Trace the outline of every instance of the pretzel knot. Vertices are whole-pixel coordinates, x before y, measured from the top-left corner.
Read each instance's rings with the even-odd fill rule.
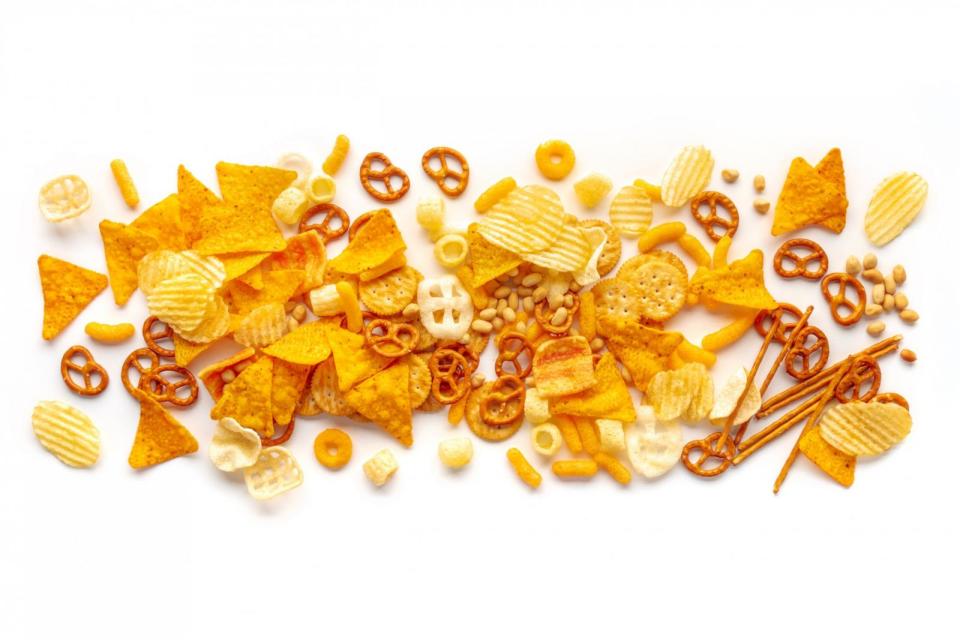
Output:
[[[736,445],[733,438],[728,437],[722,451],[715,447],[724,432],[720,431],[713,433],[702,439],[688,442],[682,450],[681,459],[685,467],[694,474],[704,477],[714,477],[724,472],[730,467],[732,460],[736,453]],[[694,461],[693,455],[693,453],[700,452]]]
[[[788,303],[781,303],[773,310],[763,310],[755,316],[754,326],[759,335],[765,338],[775,320],[780,319],[774,334],[773,340],[782,344],[786,343],[790,338],[794,329],[802,316],[802,314],[798,308]],[[793,322],[787,321],[787,317],[795,318]]]
[[[435,399],[442,404],[451,404],[461,399],[471,388],[469,377],[471,370],[469,362],[463,355],[453,349],[443,348],[435,351],[431,356],[428,365],[432,376],[431,391]]]
[[[274,421],[274,433],[280,435],[275,435],[269,438],[267,438],[261,435],[261,446],[265,448],[267,447],[278,446],[287,442],[293,434],[295,427],[295,417],[291,416],[290,421],[281,433],[276,427],[278,426]]]
[[[149,316],[145,321],[141,331],[148,348],[160,357],[171,358],[175,358],[175,351],[173,347],[168,348],[160,345],[160,341],[170,340],[172,345],[174,330],[168,325],[159,320],[156,316]],[[158,323],[163,326],[158,329],[154,327]]]
[[[441,190],[447,195],[451,197],[459,196],[466,189],[469,177],[469,166],[465,158],[460,152],[448,147],[435,147],[428,150],[422,157],[422,167],[426,174],[433,179]],[[459,165],[459,170],[450,168],[447,158],[453,158]],[[434,169],[429,163],[436,157],[439,161],[439,169]],[[451,186],[447,179],[452,179],[456,182]]]
[[[849,326],[859,321],[863,314],[866,302],[866,293],[864,287],[856,278],[845,273],[837,272],[826,275],[820,283],[822,294],[829,304],[832,317],[839,324],[843,326]],[[855,303],[846,297],[847,287],[852,288],[858,297]],[[837,282],[838,288],[836,293],[831,293],[831,286]],[[845,309],[849,312],[844,315],[841,311]]]
[[[829,342],[825,334],[818,328],[814,326],[806,326],[798,333],[791,349],[786,356],[786,367],[788,374],[798,380],[804,380],[820,372],[824,367],[829,359]],[[811,362],[816,354],[816,361]]]
[[[726,235],[733,237],[738,229],[739,221],[739,212],[731,199],[722,193],[714,191],[704,191],[694,197],[690,202],[691,210],[693,217],[704,229],[709,237],[716,242]],[[705,203],[709,210],[708,216],[702,213],[701,208]],[[717,214],[720,209],[726,210],[726,217]],[[724,231],[717,231],[718,227]]]
[[[480,412],[481,418],[486,424],[495,426],[509,424],[523,415],[526,388],[524,382],[516,375],[503,375],[498,378],[484,395],[480,403]]]
[[[378,354],[385,357],[394,358],[411,353],[419,341],[419,331],[414,325],[406,323],[395,323],[382,318],[377,318],[368,323],[365,328],[365,335],[366,343]]]
[[[159,367],[159,355],[154,351],[147,348],[139,348],[130,353],[125,360],[121,369],[121,379],[124,387],[132,396],[137,397],[137,391],[140,381],[139,378],[136,385],[132,384],[129,375],[131,369],[136,369],[141,378],[148,372],[153,370]],[[146,367],[143,363],[144,358],[150,363]]]
[[[774,257],[773,265],[776,272],[782,277],[789,279],[801,277],[810,280],[817,281],[828,271],[828,256],[821,246],[812,240],[801,238],[796,238],[787,241],[779,247]],[[795,264],[792,268],[787,268],[784,264],[785,259]],[[816,263],[816,270],[808,270],[808,264]],[[804,248],[808,252],[801,252]]]
[[[180,407],[190,406],[195,402],[198,396],[198,385],[195,377],[188,369],[174,364],[167,364],[149,369],[143,372],[137,385],[138,389],[158,402],[165,402]],[[178,393],[184,388],[188,389],[188,394],[184,396]]]
[[[524,334],[516,331],[509,331],[500,335],[497,342],[499,352],[495,364],[495,370],[498,376],[513,375],[525,379],[532,371],[532,361],[534,353],[534,349]],[[512,373],[504,370],[506,364],[511,365]],[[526,356],[526,365],[522,363],[521,356]]]
[[[303,233],[313,230],[319,234],[325,243],[344,235],[350,227],[350,218],[344,209],[332,203],[323,203],[315,205],[304,212],[299,222],[298,232]],[[324,215],[322,222],[318,224],[309,224],[310,220],[320,215]],[[331,224],[336,218],[339,223],[336,228],[331,228]]]
[[[559,324],[553,324],[553,318],[557,310],[551,310],[547,299],[541,300],[535,307],[535,319],[544,331],[554,337],[560,336],[567,333],[573,325],[574,319],[580,307],[580,302],[578,294],[572,294],[573,298],[573,306],[568,308],[565,320]]]
[[[390,202],[398,200],[404,196],[410,187],[409,177],[403,170],[393,165],[385,154],[378,152],[371,152],[365,156],[360,169],[360,178],[362,186],[373,197],[384,202]],[[400,188],[396,187],[393,182],[393,177],[399,177],[401,181]],[[384,191],[377,189],[372,183],[377,182],[382,183]],[[383,167],[379,169],[371,168],[374,162],[382,163]]]
[[[95,361],[90,351],[82,346],[76,345],[67,349],[61,360],[61,375],[67,386],[74,392],[83,396],[95,396],[100,394],[108,387],[109,377],[104,367]],[[72,372],[77,372],[82,379],[82,386],[74,378]],[[79,354],[82,358],[82,362],[76,362],[73,358]],[[95,376],[97,380],[95,384],[93,380]]]
[[[873,401],[881,403],[892,403],[900,406],[909,411],[909,404],[905,397],[895,392],[886,392],[884,393],[880,393],[873,397]]]
[[[864,355],[857,358],[849,369],[840,380],[835,389],[835,398],[841,403],[855,401],[868,402],[876,397],[881,381],[881,372],[879,364],[873,356]],[[862,391],[864,383],[870,383],[866,390]]]

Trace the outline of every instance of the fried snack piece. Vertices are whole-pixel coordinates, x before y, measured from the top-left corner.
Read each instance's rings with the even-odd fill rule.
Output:
[[[845,453],[829,444],[822,436],[818,427],[814,427],[801,435],[797,448],[812,462],[829,476],[844,487],[850,487],[853,483],[857,457]]]
[[[565,216],[561,202],[556,193],[544,187],[529,185],[515,189],[491,208],[477,224],[479,232],[485,239],[495,245],[518,254],[543,251],[555,242],[563,229]]]
[[[624,423],[618,420],[602,419],[597,419],[595,422],[597,433],[599,440],[599,447],[600,451],[608,454],[615,455],[625,451]]]
[[[596,206],[609,193],[613,186],[613,184],[609,177],[593,172],[573,184],[575,195],[586,208],[590,209]]]
[[[748,373],[745,367],[740,367],[728,378],[715,395],[715,402],[709,416],[710,420],[718,424],[724,422],[733,410],[746,386]],[[747,422],[757,413],[762,403],[762,398],[756,384],[751,382],[750,388],[740,405],[739,409],[732,424],[737,425]]]
[[[124,306],[138,286],[137,264],[145,255],[159,248],[159,241],[152,236],[131,226],[103,219],[99,226],[102,240],[109,279],[115,302],[119,306]]]
[[[646,232],[652,222],[653,214],[652,200],[644,188],[633,185],[629,185],[622,187],[612,200],[609,211],[610,223],[627,237],[636,237]]]
[[[639,237],[637,244],[639,253],[646,253],[660,245],[669,242],[677,241],[686,234],[686,227],[684,223],[676,221],[661,224],[655,227],[650,228]]]
[[[311,369],[309,365],[293,364],[275,358],[273,366],[273,374],[271,386],[271,409],[273,424],[282,426],[292,425],[293,416],[303,392],[309,380]]]
[[[549,413],[553,415],[566,415],[608,419],[623,422],[631,422],[636,419],[636,413],[629,391],[618,370],[613,353],[604,353],[595,367],[596,385],[582,392],[552,399],[549,405]],[[528,392],[527,403],[531,402],[531,392]]]
[[[331,354],[331,348],[327,338],[327,325],[320,322],[309,322],[301,325],[264,349],[264,353],[278,359],[291,363],[303,365],[316,365],[326,360]]]
[[[44,340],[51,340],[61,333],[86,307],[95,298],[107,287],[107,277],[102,274],[86,269],[48,255],[41,255],[38,260],[38,266],[44,302],[44,311],[42,335]]]
[[[741,315],[720,329],[703,337],[701,344],[702,348],[707,351],[714,352],[721,350],[735,343],[753,327],[756,314],[752,311]]]
[[[665,172],[661,182],[660,198],[665,205],[671,207],[682,207],[694,196],[703,190],[709,182],[714,165],[714,160],[710,151],[702,146],[686,146],[673,159]]]
[[[408,265],[389,272],[375,279],[359,283],[359,298],[370,311],[382,316],[386,316],[398,314],[415,299],[419,282],[423,279],[423,275]]]
[[[357,275],[382,265],[396,254],[401,253],[406,249],[406,245],[389,209],[374,210],[352,237],[344,250],[327,264],[329,268],[340,273],[351,275]]]
[[[622,244],[619,230],[614,226],[601,220],[578,220],[578,224],[584,232],[594,251],[588,263],[588,267],[593,264],[599,277],[606,276],[619,263],[622,252]],[[590,229],[601,229],[605,236],[605,241],[600,247],[591,236]],[[578,273],[574,273],[575,278],[580,286],[588,286],[582,283]],[[593,284],[594,280],[588,283]]]
[[[539,171],[546,178],[552,180],[563,180],[572,170],[575,163],[575,155],[573,149],[567,142],[560,140],[549,140],[539,145],[535,153],[535,160]]]
[[[527,389],[524,405],[524,417],[532,424],[537,425],[548,421],[551,417],[550,406],[549,401],[540,394],[536,387],[531,387]]]
[[[683,433],[679,425],[674,422],[659,424],[656,419],[652,407],[644,406],[639,408],[637,425],[629,430],[626,439],[628,458],[634,470],[646,478],[651,479],[661,476],[674,467],[680,460],[684,445]]]
[[[364,463],[363,468],[365,474],[370,481],[377,487],[381,487],[387,483],[398,469],[399,465],[391,450],[387,449],[382,449]]]
[[[532,252],[519,252],[520,257],[534,265],[560,272],[573,272],[585,268],[593,252],[593,248],[584,232],[576,223],[576,218],[570,217],[566,221],[559,234],[552,244],[547,248]]]
[[[78,409],[68,404],[58,401],[40,401],[34,408],[32,416],[32,425],[34,433],[43,447],[66,465],[77,468],[86,468],[94,465],[100,456],[100,432],[89,417]]]
[[[262,450],[255,464],[243,470],[244,478],[249,494],[257,500],[267,500],[289,491],[301,485],[303,481],[302,470],[294,456],[286,448],[279,446],[273,446]]]
[[[188,248],[187,231],[184,227],[181,215],[181,206],[177,194],[172,194],[148,208],[130,223],[130,227],[154,237],[159,242],[159,248],[176,251],[181,251]]]
[[[314,453],[317,461],[328,469],[337,470],[345,466],[350,460],[352,456],[352,440],[346,432],[336,428],[328,428],[318,434],[314,442]]]
[[[247,314],[259,307],[273,303],[285,303],[298,291],[305,277],[305,273],[301,270],[274,270],[262,274],[262,284],[259,289],[255,289],[239,280],[235,280],[227,284],[226,289],[230,299],[233,311],[238,314]]]
[[[345,398],[339,387],[336,369],[333,358],[329,358],[314,368],[309,381],[309,394],[312,399],[312,406],[316,408],[316,412],[324,412],[334,416],[348,416],[354,413],[352,406],[347,403]],[[301,399],[301,412],[304,403]]]
[[[257,432],[243,426],[234,419],[229,417],[218,420],[208,451],[209,457],[216,468],[222,471],[231,472],[246,468],[256,463],[262,448],[261,439]]]
[[[438,448],[438,455],[442,463],[447,467],[451,469],[460,469],[469,464],[473,456],[473,448],[472,441],[466,437],[452,437],[440,441]]]
[[[822,418],[819,424],[820,433],[825,441],[842,452],[854,456],[871,456],[884,452],[905,438],[911,430],[912,420],[909,412],[898,404],[888,403],[852,401],[831,408]]]
[[[659,261],[650,261],[638,267],[633,274],[632,280],[639,292],[639,308],[642,315],[647,318],[657,321],[664,321],[674,316],[682,309],[686,302],[688,284],[684,273],[667,263]]]
[[[900,172],[887,177],[877,187],[872,196],[864,218],[865,231],[869,240],[876,246],[884,246],[897,237],[917,217],[925,202],[928,190],[927,182],[918,174],[909,172]]]
[[[139,469],[159,464],[180,456],[195,453],[198,449],[198,444],[193,435],[160,404],[145,393],[138,391],[135,394],[140,403],[140,418],[134,442],[127,461],[132,468]]]
[[[593,387],[597,382],[593,367],[592,351],[586,338],[578,335],[544,341],[539,345],[532,359],[532,369],[536,387],[541,397],[550,398],[571,395]]]
[[[632,479],[632,475],[628,469],[613,456],[601,451],[593,456],[595,461],[599,467],[604,470],[615,480],[620,484],[625,486],[629,484]]]
[[[403,445],[409,447],[413,444],[412,427],[412,410],[409,389],[410,378],[409,367],[401,361],[377,373],[356,385],[345,394],[345,399],[357,412],[380,426]]]
[[[475,223],[468,226],[466,239],[468,244],[469,262],[472,273],[471,286],[479,287],[519,266],[524,261],[518,255],[489,242],[479,232],[477,223]]]
[[[511,177],[507,177],[500,180],[485,190],[477,199],[474,204],[475,210],[479,213],[486,213],[491,207],[502,199],[517,187],[516,181]]]
[[[540,485],[542,481],[542,476],[527,460],[519,449],[511,448],[507,452],[507,458],[519,478],[526,484],[533,489],[537,489]]]
[[[248,347],[263,348],[270,346],[279,340],[287,333],[289,327],[283,304],[279,302],[272,302],[251,310],[239,323],[233,333],[234,340],[240,344]]]
[[[246,348],[230,357],[212,364],[201,370],[197,375],[210,395],[215,402],[221,398],[224,387],[240,373],[257,360],[257,351],[252,348]]]
[[[98,342],[110,344],[114,344],[126,341],[135,334],[135,329],[133,325],[129,323],[108,324],[95,322],[89,322],[85,327],[85,333],[92,339]]]
[[[48,221],[58,223],[79,216],[90,207],[92,200],[89,189],[85,181],[76,175],[64,175],[49,181],[41,188],[39,198],[39,207],[41,212]]]
[[[713,383],[703,364],[691,363],[673,371],[663,371],[655,375],[646,389],[646,400],[653,408],[658,420],[666,422],[681,418],[690,423],[695,423],[707,417],[713,407],[714,399]]]
[[[395,359],[382,356],[370,349],[364,348],[365,340],[363,335],[354,333],[336,326],[328,326],[326,332],[336,370],[340,391],[345,392],[351,389],[354,385],[367,379],[389,366]]]
[[[178,169],[177,181],[178,185],[177,196],[180,209],[180,216],[186,239],[186,246],[193,246],[200,236],[199,222],[203,211],[206,207],[215,206],[222,202],[217,196],[191,174],[184,166],[180,165]]]
[[[776,309],[777,303],[765,287],[763,273],[763,253],[756,249],[743,258],[722,267],[711,269],[699,268],[691,279],[689,290],[706,303],[727,304],[754,310]]]
[[[573,459],[571,460],[559,460],[554,462],[551,468],[553,472],[558,478],[567,479],[588,479],[594,476],[597,472],[599,467],[596,461],[591,459]]]
[[[272,399],[273,361],[270,357],[261,357],[242,371],[234,380],[223,387],[222,394],[212,409],[210,417],[216,420],[226,417],[232,417],[246,427],[254,429],[263,437],[271,438],[274,434]]]
[[[481,387],[470,392],[467,399],[465,415],[468,425],[472,432],[482,439],[493,442],[503,441],[514,435],[519,429],[523,421],[523,416],[522,412],[511,422],[501,425],[488,425],[481,416],[481,405],[486,395],[490,393],[494,386],[495,382],[487,382]]]
[[[545,422],[535,426],[531,431],[531,444],[533,448],[537,453],[546,457],[551,457],[557,453],[563,444],[563,438],[560,429],[555,425],[549,422]]]
[[[683,341],[683,337],[680,333],[663,331],[641,325],[627,326],[615,325],[616,332],[612,333],[606,328],[601,327],[601,335],[606,335],[608,348],[628,370],[635,386],[642,391],[645,390],[651,378],[657,373],[668,368],[674,353]]]
[[[800,157],[794,158],[790,166],[786,179],[775,206],[772,234],[776,236],[814,225],[822,227],[839,234],[845,226],[847,202],[845,195],[842,160],[839,149],[832,149],[816,168]]]

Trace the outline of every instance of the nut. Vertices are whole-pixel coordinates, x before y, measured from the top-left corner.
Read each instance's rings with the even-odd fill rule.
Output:
[[[492,321],[492,325],[494,330],[499,331],[503,328],[505,324],[503,318],[497,317]]]
[[[894,294],[896,291],[896,284],[891,273],[891,275],[886,276],[883,281],[886,293],[890,294]]]
[[[766,185],[764,175],[756,175],[753,180],[753,184],[754,188],[757,193],[763,193]]]
[[[721,172],[722,179],[726,182],[731,184],[737,181],[739,177],[739,171],[732,169],[723,169]]]
[[[902,292],[897,292],[894,296],[894,300],[895,308],[899,311],[906,309],[909,305],[909,301],[907,296]]]
[[[494,298],[501,299],[507,298],[510,295],[511,291],[510,287],[504,285],[499,287],[494,291],[493,296]]]
[[[896,284],[901,285],[905,282],[906,278],[906,273],[905,269],[902,264],[898,264],[893,267],[892,274],[893,278]]]
[[[567,319],[569,311],[566,307],[560,307],[556,309],[556,311],[551,319],[550,324],[554,326],[559,326],[563,324]]]
[[[508,307],[502,311],[501,316],[503,320],[507,323],[514,323],[517,317],[516,312],[513,308]]]
[[[916,361],[917,357],[916,353],[909,349],[904,349],[900,351],[900,355],[901,359],[908,363],[912,363]]]
[[[305,305],[301,303],[297,303],[294,307],[291,313],[293,317],[298,323],[302,323],[306,319],[307,310]]]
[[[471,324],[471,330],[481,334],[486,334],[490,333],[494,329],[493,324],[489,321],[477,318]]]
[[[547,297],[547,290],[544,286],[539,286],[534,289],[532,296],[534,303],[538,303]]]
[[[599,337],[595,337],[589,344],[591,350],[595,352],[601,350],[605,344],[603,339]]]
[[[479,388],[485,383],[486,379],[485,375],[482,373],[474,373],[471,377],[470,381],[473,388]]]
[[[515,292],[511,292],[508,298],[508,308],[515,310],[518,308],[519,302],[519,295]]]
[[[868,334],[875,337],[881,335],[885,331],[886,327],[883,321],[878,320],[872,322],[868,324],[866,329]]]
[[[522,286],[530,288],[534,287],[540,283],[543,278],[543,274],[534,272],[526,275],[521,281]]]
[[[873,303],[878,304],[883,304],[884,300],[886,294],[885,289],[883,284],[875,284],[872,289],[872,293],[871,295]]]
[[[480,319],[488,322],[493,320],[497,315],[497,310],[490,308],[486,308],[477,313]]]
[[[521,297],[525,297],[531,295],[534,290],[529,287],[521,286],[516,289],[517,294]]]
[[[899,316],[903,321],[911,324],[915,322],[919,319],[919,315],[917,311],[908,308],[900,311]]]
[[[861,264],[859,259],[855,256],[852,255],[847,258],[845,267],[846,273],[852,276],[858,275],[861,271]]]
[[[295,318],[289,317],[287,320],[288,332],[292,332],[298,328],[300,324]]]
[[[526,322],[522,320],[517,321],[515,326],[515,330],[520,333],[526,333],[527,327]]]
[[[753,203],[753,206],[756,211],[761,214],[765,214],[769,211],[770,207],[770,202],[765,198],[756,198]]]
[[[895,303],[893,295],[889,294],[885,294],[884,297],[883,303],[882,305],[885,311],[890,311],[894,309]]]
[[[876,255],[872,253],[867,253],[863,259],[863,265],[864,269],[875,269],[878,264],[878,260]]]
[[[508,304],[506,298],[502,298],[497,301],[496,311],[499,316],[503,309],[507,308]]]
[[[533,296],[528,296],[523,298],[522,303],[523,310],[528,314],[530,314],[534,312],[535,305]]]
[[[555,292],[549,296],[548,301],[548,305],[551,310],[555,310],[562,306],[564,301],[564,295],[558,292]]]
[[[419,305],[416,303],[410,303],[403,309],[402,314],[403,319],[411,319],[419,316]]]
[[[222,371],[220,375],[221,380],[225,383],[229,383],[235,381],[236,375],[233,370],[229,369],[225,369],[227,370]]]
[[[876,284],[882,284],[884,279],[882,273],[878,269],[874,268],[867,268],[862,272],[861,277],[867,281]]]
[[[879,316],[883,311],[883,308],[881,304],[868,303],[866,304],[864,313],[869,317]]]

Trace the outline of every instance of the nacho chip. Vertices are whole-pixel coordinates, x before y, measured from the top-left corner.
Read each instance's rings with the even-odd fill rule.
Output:
[[[648,383],[653,376],[669,367],[671,357],[683,341],[683,335],[677,332],[664,331],[637,324],[637,325],[619,326],[616,333],[608,333],[607,345],[610,350],[629,372],[635,386],[642,391],[646,389]],[[598,318],[598,325],[602,325]]]
[[[829,444],[822,436],[817,426],[802,434],[798,444],[798,449],[812,462],[829,476],[844,487],[848,487],[853,484],[857,458],[845,453]]]
[[[107,287],[107,276],[48,255],[41,255],[38,260],[38,266],[44,303],[44,311],[42,335],[44,340],[51,340],[62,332],[83,310],[95,298]]]
[[[257,357],[256,350],[252,348],[247,348],[223,360],[214,363],[204,368],[197,375],[215,403],[222,397],[223,388],[242,371],[256,361]],[[223,375],[229,372],[229,379],[225,380]]]
[[[159,242],[154,237],[125,224],[104,220],[99,225],[110,283],[115,302],[119,306],[124,306],[138,286],[137,265],[141,258],[159,248]]]
[[[174,458],[196,452],[198,448],[198,443],[192,434],[159,403],[146,394],[138,391],[136,395],[140,403],[140,418],[134,442],[128,458],[129,465],[137,470],[168,461]]]
[[[379,316],[388,316],[398,314],[408,305],[416,299],[418,285],[423,278],[422,274],[411,267],[405,266],[399,269],[389,272],[375,279],[359,283],[359,298],[368,309]]]
[[[412,427],[412,412],[409,389],[410,376],[408,365],[398,362],[358,384],[346,393],[346,400],[356,411],[380,426],[407,448],[413,444]]]
[[[597,382],[593,366],[592,351],[587,340],[582,336],[570,336],[544,341],[538,346],[531,362],[535,385],[541,397],[548,398],[571,395],[593,387]]]
[[[303,391],[307,384],[311,371],[311,366],[290,363],[274,358],[271,392],[271,408],[273,420],[276,425],[284,426],[289,424],[296,409]]]
[[[225,281],[243,278],[243,282],[252,288],[256,289],[263,288],[262,271],[258,268],[261,263],[273,254],[267,252],[254,252],[250,253],[229,253],[217,255],[225,267]]]
[[[329,263],[329,268],[343,274],[354,275],[378,267],[399,252],[405,250],[406,245],[389,209],[380,209],[372,213],[367,222],[360,227],[345,249]]]
[[[296,180],[297,172],[273,167],[244,165],[224,162],[217,162],[216,172],[222,198],[229,203],[241,203],[259,211],[265,210],[269,215],[273,203],[280,194]]]
[[[286,249],[271,255],[262,263],[263,271],[280,270],[300,270],[304,272],[304,279],[296,293],[304,293],[323,284],[327,263],[326,250],[322,239],[316,231],[311,230],[292,237],[287,242]]]
[[[365,340],[363,335],[351,332],[336,326],[327,326],[327,337],[331,350],[336,369],[340,391],[344,393],[358,383],[374,375],[388,366],[394,360],[380,355],[364,346]]]
[[[846,212],[848,205],[845,182],[845,173],[840,148],[833,148],[822,158],[815,168],[822,177],[836,187],[840,195],[840,212],[823,220],[821,225],[838,234],[844,229],[846,220]]]
[[[198,357],[211,348],[216,342],[215,340],[205,343],[197,343],[187,340],[174,332],[173,338],[175,358],[176,364],[185,368]]]
[[[289,328],[283,303],[273,302],[264,305],[250,311],[240,322],[234,331],[234,338],[238,343],[248,347],[264,348],[276,342],[286,334]]]
[[[184,233],[187,246],[192,246],[200,236],[200,219],[204,208],[216,205],[221,202],[219,198],[191,174],[184,166],[180,165],[178,169],[178,191],[177,195],[180,208],[180,220]]]
[[[773,309],[778,305],[765,286],[763,272],[763,253],[756,248],[745,257],[717,269],[699,268],[690,281],[689,291],[700,298],[701,302],[707,303],[728,304],[754,310]]]
[[[198,223],[199,237],[192,247],[203,255],[248,252],[272,252],[284,250],[286,242],[269,209],[264,212],[251,207],[245,203],[222,203],[205,207],[202,212]]]
[[[478,309],[482,309],[486,307],[490,298],[481,284],[474,285],[474,274],[472,268],[466,265],[461,265],[454,272],[461,285],[469,296],[474,307]]]
[[[802,158],[798,157],[792,161],[786,179],[775,206],[772,234],[776,236],[814,225],[821,226],[837,233],[842,229],[845,223],[846,207],[846,199],[835,182],[837,178],[836,159],[824,158],[824,167],[828,177],[822,174]]]
[[[181,217],[181,206],[177,194],[171,195],[150,207],[136,218],[129,226],[154,237],[159,242],[159,248],[179,251],[189,248],[184,227]]]
[[[519,266],[523,261],[517,254],[497,246],[487,241],[479,232],[477,223],[468,225],[467,234],[467,240],[469,251],[469,264],[473,275],[471,285],[477,287],[487,283]]]
[[[263,277],[263,286],[259,290],[252,288],[238,280],[228,283],[227,288],[233,311],[240,314],[246,314],[259,307],[272,303],[285,303],[295,295],[304,280],[305,274],[302,270],[278,270],[267,272]]]
[[[316,365],[326,360],[331,355],[331,349],[327,337],[327,327],[321,322],[310,322],[304,324],[264,349],[264,353],[281,360],[289,363],[305,365]]]
[[[556,193],[547,188],[534,185],[529,185],[515,189],[491,207],[478,224],[478,231],[489,242],[497,246],[515,253],[543,251],[554,243],[563,229],[565,214],[559,198]]]
[[[568,415],[608,419],[623,422],[631,422],[636,419],[636,414],[630,393],[617,367],[614,357],[611,353],[605,353],[600,359],[595,368],[596,384],[591,388],[576,394],[551,399],[549,405],[551,415]]]
[[[234,380],[223,387],[222,394],[211,411],[210,417],[215,420],[227,417],[232,417],[245,427],[253,429],[265,437],[271,437],[274,433],[272,402],[273,359],[266,357],[261,357],[241,372]]]

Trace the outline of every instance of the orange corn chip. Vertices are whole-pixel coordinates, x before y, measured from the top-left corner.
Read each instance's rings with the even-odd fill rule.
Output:
[[[222,397],[223,388],[227,383],[223,381],[222,374],[228,370],[236,374],[242,369],[252,364],[256,359],[256,349],[249,347],[225,359],[212,364],[200,371],[198,377],[215,402]]]
[[[328,264],[330,268],[340,273],[354,275],[380,266],[398,252],[405,250],[406,246],[391,214],[386,208],[373,212],[367,222],[361,226],[344,250]]]
[[[286,246],[286,242],[275,221],[269,208],[261,210],[252,207],[246,203],[224,203],[205,207],[201,214],[199,222],[199,237],[192,247],[203,255],[213,255],[225,253],[252,252],[273,252],[283,250]]]
[[[327,338],[327,329],[325,325],[319,322],[311,322],[302,325],[264,349],[264,353],[278,359],[289,363],[305,365],[316,365],[327,359],[331,353],[331,348]]]
[[[635,386],[642,391],[655,374],[668,368],[671,356],[683,341],[683,335],[677,332],[662,331],[641,325],[620,325],[617,333],[608,334],[607,345],[609,349],[630,373]]]
[[[587,340],[582,336],[571,336],[545,341],[538,346],[532,360],[532,371],[536,387],[541,397],[550,398],[578,393],[594,386],[597,382],[593,367],[592,351]]]
[[[390,272],[404,267],[407,263],[404,251],[400,249],[384,262],[377,266],[360,272],[359,277],[359,282],[367,282],[378,278]]]
[[[820,175],[836,187],[840,195],[840,213],[834,215],[823,220],[821,225],[838,234],[844,229],[846,220],[846,212],[848,205],[845,183],[845,175],[841,152],[839,148],[833,148],[822,158],[815,168]]]
[[[276,359],[273,363],[273,373],[271,391],[271,404],[272,418],[275,424],[283,426],[289,424],[296,409],[311,372],[311,366],[293,364]]]
[[[272,392],[273,360],[268,357],[262,357],[245,368],[235,380],[225,385],[221,396],[211,411],[210,417],[215,420],[225,417],[235,418],[242,426],[253,429],[265,437],[271,437],[274,432],[272,417]]]
[[[327,262],[325,246],[322,239],[316,231],[311,230],[292,237],[287,242],[286,248],[282,251],[272,254],[263,262],[262,266],[265,271],[276,270],[300,270],[304,272],[304,279],[296,293],[304,293],[323,284]]]
[[[489,300],[489,296],[481,285],[474,286],[473,282],[474,278],[474,274],[472,268],[464,264],[459,267],[455,270],[455,274],[470,297],[475,308],[482,309],[486,307]]]
[[[259,291],[263,289],[264,285],[264,270],[263,265],[261,262],[239,276],[233,281],[241,283],[254,290]]]
[[[834,480],[845,487],[853,485],[857,458],[837,449],[824,440],[817,426],[801,436],[798,447],[800,451],[818,467]]]
[[[217,342],[197,343],[191,342],[174,333],[173,338],[176,365],[186,367],[198,357],[211,348]]]
[[[786,179],[775,206],[772,234],[776,236],[813,225],[817,225],[838,233],[845,226],[846,202],[842,163],[839,150],[835,149],[828,153],[816,169],[800,156],[792,161]]]
[[[596,366],[595,374],[597,382],[593,387],[582,392],[550,400],[550,415],[567,415],[616,420],[627,423],[632,422],[636,419],[636,412],[628,389],[616,365],[614,357],[611,353],[605,353],[600,359]]]
[[[228,283],[226,290],[228,291],[233,311],[239,314],[245,314],[263,305],[277,302],[284,303],[294,296],[304,279],[305,273],[299,270],[279,270],[270,271],[263,275],[262,288],[257,290],[237,280]]]
[[[134,442],[128,458],[129,465],[136,469],[140,469],[162,463],[177,457],[198,451],[198,443],[192,434],[159,403],[147,395],[138,391],[136,394],[140,403],[140,417]]]
[[[220,254],[216,255],[224,265],[227,282],[247,276],[243,279],[245,284],[255,289],[263,288],[262,271],[257,267],[272,254],[265,252],[254,252],[252,253]],[[255,276],[251,276],[252,270],[256,270]],[[257,278],[251,282],[251,277]]]
[[[156,238],[125,224],[104,220],[99,225],[103,244],[109,279],[115,302],[119,306],[124,306],[138,286],[137,264],[144,255],[159,248],[159,243]]]
[[[219,198],[191,174],[184,166],[180,165],[178,169],[178,198],[180,209],[180,219],[186,238],[187,245],[192,247],[199,237],[199,227],[201,215],[205,207],[216,205],[221,202]]]
[[[38,260],[38,266],[44,302],[44,311],[42,335],[44,340],[51,340],[62,332],[83,310],[95,298],[107,287],[107,276],[48,255],[41,255]]]
[[[219,161],[215,167],[222,198],[229,203],[243,204],[259,211],[265,211],[269,216],[274,201],[297,177],[297,172],[273,167],[243,165]]]
[[[691,279],[689,290],[707,304],[713,303],[726,304],[757,310],[775,308],[777,303],[765,287],[763,272],[763,253],[756,248],[743,258],[721,267],[714,269],[699,268]]]
[[[328,325],[326,332],[335,365],[340,391],[345,392],[358,383],[374,375],[388,366],[393,360],[364,347],[365,340],[363,335],[354,333],[336,326]]]
[[[361,382],[346,393],[346,400],[357,412],[382,427],[392,436],[405,446],[409,447],[413,444],[412,429],[412,411],[409,392],[409,367],[401,362],[384,370]]]
[[[469,254],[469,261],[473,276],[472,285],[478,287],[510,271],[522,263],[522,259],[516,254],[491,243],[480,235],[477,223],[472,223],[467,230],[467,238]]]
[[[180,251],[188,248],[186,233],[181,216],[181,206],[177,194],[171,195],[150,207],[136,218],[129,226],[145,233],[155,238],[159,244],[159,248]]]

